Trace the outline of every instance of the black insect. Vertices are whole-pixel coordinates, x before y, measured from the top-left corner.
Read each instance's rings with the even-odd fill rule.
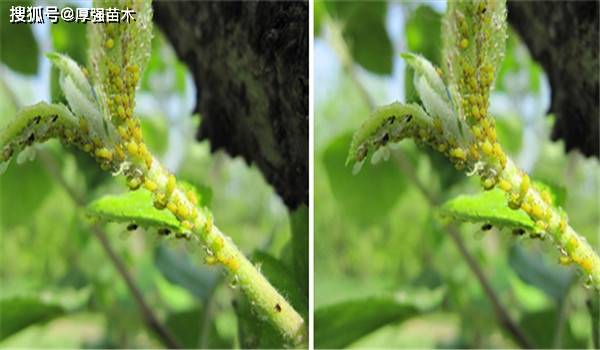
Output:
[[[58,120],[58,115],[54,114],[56,115],[53,115],[51,121],[52,123],[56,122],[57,118]]]
[[[40,123],[41,119],[41,116],[37,115],[39,116],[36,116],[33,120],[33,121],[36,125]]]
[[[167,228],[162,228],[158,230],[158,233],[163,236],[167,236],[171,234],[171,231]]]
[[[282,309],[279,303],[278,302],[275,306],[275,310],[278,312],[281,312],[282,310]]]
[[[409,114],[409,115],[406,116],[406,122],[410,122],[411,121],[413,116]]]
[[[481,229],[484,231],[488,231],[488,230],[492,229],[493,226],[489,223],[485,223],[487,224],[482,225]]]
[[[522,236],[525,232],[526,231],[522,228],[517,228],[512,231],[513,235],[518,236]]]
[[[134,223],[132,223],[128,225],[127,228],[128,231],[133,231],[137,229],[138,227],[138,225]]]
[[[26,142],[27,145],[32,145],[35,140],[35,136],[32,132],[27,139]]]

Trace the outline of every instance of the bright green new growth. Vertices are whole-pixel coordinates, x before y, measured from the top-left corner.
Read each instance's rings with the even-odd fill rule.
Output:
[[[561,208],[552,203],[551,196],[548,191],[533,184],[525,172],[517,168],[504,152],[496,137],[495,121],[488,112],[490,91],[503,56],[506,36],[506,6],[504,1],[487,0],[483,1],[450,1],[444,21],[444,50],[445,80],[437,69],[423,57],[411,54],[402,55],[415,72],[414,84],[426,112],[414,105],[406,105],[396,102],[377,109],[355,134],[350,149],[347,163],[361,164],[370,152],[375,151],[389,142],[398,142],[407,137],[413,137],[418,144],[427,144],[447,156],[458,169],[466,169],[469,175],[479,175],[484,190],[490,190],[497,186],[505,195],[506,207],[520,214],[508,215],[503,209],[497,219],[521,221],[523,227],[534,233],[532,237],[548,238],[556,245],[561,255],[561,263],[576,263],[588,277],[587,283],[600,289],[600,259],[584,238],[578,235],[568,223],[568,217]],[[443,209],[460,219],[490,221],[494,213],[485,208],[484,214],[473,212],[469,214],[457,209],[456,205],[466,203],[464,198],[460,201],[448,205]],[[419,111],[418,118],[405,118],[401,128],[394,121],[397,116],[406,115],[408,110]],[[522,214],[526,214],[530,221],[525,220]]]
[[[97,2],[96,7],[130,8],[136,12],[136,20],[129,23],[88,25],[90,73],[66,56],[50,52],[47,56],[60,71],[60,84],[70,107],[41,103],[22,109],[8,127],[0,131],[0,167],[6,167],[11,157],[34,143],[43,142],[51,138],[59,138],[64,144],[74,146],[93,156],[103,169],[126,177],[128,186],[133,192],[143,186],[148,192],[134,192],[122,197],[106,197],[91,204],[89,209],[92,214],[110,220],[168,227],[183,233],[186,238],[197,238],[205,244],[207,252],[206,264],[222,264],[237,282],[258,312],[276,327],[293,346],[306,342],[307,329],[304,320],[239,250],[232,241],[215,226],[209,209],[199,206],[198,195],[176,179],[150,152],[143,140],[139,119],[134,117],[135,91],[149,56],[152,33],[152,9],[149,1],[106,1]]]

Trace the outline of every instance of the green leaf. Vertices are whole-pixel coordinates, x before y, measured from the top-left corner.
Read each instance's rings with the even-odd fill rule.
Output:
[[[37,297],[14,296],[0,299],[0,341],[32,325],[41,324],[63,315],[66,311],[59,303],[47,302]]]
[[[86,34],[86,23],[69,23],[60,21],[50,26],[53,50],[67,55],[83,66],[86,60],[87,39]],[[51,102],[67,103],[61,90],[59,84],[59,72],[54,66],[51,72]]]
[[[441,50],[442,45],[441,36],[441,15],[437,12],[427,5],[420,5],[411,13],[409,18],[406,22],[405,27],[406,43],[409,51],[420,54],[436,65],[440,66]]]
[[[397,202],[400,196],[406,188],[406,180],[396,165],[391,162],[381,162],[375,165],[364,166],[358,174],[352,175],[351,169],[345,165],[347,151],[352,141],[352,133],[344,133],[336,138],[326,147],[322,158],[333,194],[346,217],[362,225],[367,225],[381,222]]]
[[[555,308],[551,308],[526,314],[519,322],[519,326],[533,343],[535,348],[544,349],[554,348],[579,349],[587,348],[585,341],[576,338],[570,326],[569,322],[564,322],[564,327],[561,338],[561,344],[555,344],[555,338],[557,335],[557,331],[556,327],[558,323],[558,319],[559,315]]]
[[[0,54],[0,60],[4,63],[11,69],[17,72],[28,75],[33,75],[37,74],[38,68],[39,48],[37,42],[34,37],[31,24],[13,24],[9,22],[10,16],[10,10],[12,6],[30,6],[30,1],[0,1],[0,18],[3,18],[0,22],[0,41],[1,45]]]
[[[392,73],[393,61],[393,50],[391,41],[385,27],[385,22],[387,10],[387,3],[382,1],[372,2],[355,2],[347,1],[341,2],[326,1],[326,8],[333,18],[341,22],[343,30],[342,34],[349,48],[354,61],[366,69],[377,74],[387,75]]]
[[[513,246],[510,251],[509,256],[509,264],[521,279],[528,284],[535,286],[557,302],[561,302],[566,296],[571,285],[575,280],[575,275],[573,269],[567,269],[555,263],[550,263],[544,259],[542,255],[526,251],[519,246]]]
[[[193,349],[197,348],[204,349],[224,349],[231,348],[232,344],[220,336],[213,321],[207,327],[204,323],[202,308],[193,309],[174,313],[168,315],[165,324],[179,342],[184,348]],[[206,329],[207,339],[201,339],[201,330]]]
[[[15,163],[9,164],[6,172],[0,176],[0,218],[1,227],[7,230],[18,225],[28,224],[31,217],[42,204],[53,188],[53,183],[52,179],[43,166],[38,162],[27,162],[20,165]]]
[[[148,227],[165,227],[177,231],[182,231],[180,223],[170,211],[166,210],[159,210],[154,207],[153,202],[152,193],[142,188],[136,191],[131,191],[118,195],[106,195],[90,203],[87,208],[87,212],[92,216],[109,221],[128,223],[135,223],[141,226]]]
[[[206,301],[211,295],[216,285],[220,278],[218,269],[211,269],[202,265],[192,263],[187,255],[178,253],[173,250],[161,245],[156,248],[154,256],[155,262],[157,267],[168,281],[184,288],[201,301]]]
[[[308,207],[304,204],[291,213],[290,218],[290,222],[292,234],[292,248],[294,272],[297,282],[301,285],[304,296],[308,296],[309,264],[309,233],[308,226],[309,222],[308,211]]]
[[[369,298],[365,299],[348,301],[333,305],[319,308],[315,312],[315,348],[341,348],[346,347],[362,337],[386,325],[401,322],[419,314],[419,310],[415,306],[399,302],[389,298]]]
[[[498,189],[494,190],[483,192],[473,195],[461,195],[450,200],[443,204],[441,208],[443,214],[450,216],[460,221],[481,222],[485,222],[501,227],[505,226],[515,228],[520,227],[529,230],[535,231],[535,224],[523,210],[513,210],[508,207],[504,192]]]
[[[326,10],[325,5],[323,0],[316,0],[313,2],[314,24],[314,35],[315,37],[320,36],[321,32]]]
[[[442,45],[441,40],[441,15],[427,5],[420,5],[411,14],[405,25],[406,42],[408,50],[412,52],[421,54],[435,65],[440,66],[441,49]],[[418,102],[419,99],[413,84],[414,76],[414,71],[407,65],[405,69],[404,85],[405,89],[405,102]]]

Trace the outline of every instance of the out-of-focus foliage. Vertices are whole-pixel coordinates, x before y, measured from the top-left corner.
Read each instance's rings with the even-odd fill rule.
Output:
[[[237,319],[237,309],[231,307],[247,302],[235,282],[226,278],[223,269],[202,264],[205,254],[202,245],[161,235],[154,229],[145,230],[142,225],[126,227],[141,213],[125,213],[124,222],[106,224],[83,208],[78,207],[43,159],[54,158],[60,175],[88,204],[106,195],[121,196],[126,192],[125,181],[101,170],[87,155],[52,141],[34,148],[34,160],[19,164],[12,162],[0,179],[0,347],[121,348],[157,348],[165,346],[146,325],[130,292],[90,229],[97,222],[107,234],[110,242],[135,280],[148,304],[183,347],[190,348],[228,348],[242,345],[248,340],[240,337],[242,322]],[[180,179],[188,182],[200,192],[202,204],[210,206],[220,227],[250,256],[256,250],[265,273],[296,306],[306,313],[307,286],[300,286],[302,268],[307,271],[292,255],[308,256],[307,250],[291,248],[291,230],[306,234],[307,212],[291,215],[257,169],[219,152],[212,155],[208,142],[198,143],[193,132],[201,118],[191,114],[196,94],[188,68],[179,61],[169,43],[156,30],[152,44],[152,53],[138,93],[135,113],[140,116],[145,140],[150,148]],[[35,69],[24,70],[2,57],[0,96],[0,128],[4,127],[20,106],[50,98],[55,101],[63,101],[58,84],[58,74],[45,63],[38,47],[67,54],[84,67],[87,45],[84,25],[63,22],[32,31],[29,25],[11,25],[2,20],[1,51],[4,55],[10,46],[21,45],[28,50],[19,63],[27,65],[30,58],[35,62]],[[255,327],[267,327],[248,309],[246,317],[253,317]],[[113,211],[119,207],[104,202],[101,209]],[[281,348],[281,340],[275,339],[270,345]],[[0,8],[10,7],[10,2],[0,2]],[[9,18],[9,13],[2,12],[2,19]],[[10,34],[10,40],[3,35],[7,29]],[[22,76],[37,73],[33,79]],[[30,33],[21,37],[20,30]],[[276,277],[289,272],[289,277]]]
[[[411,100],[411,80],[403,66],[384,76],[374,75],[363,70],[356,70],[356,77],[347,76],[327,35],[330,23],[327,16],[320,15],[315,43],[315,211],[315,339],[329,345],[341,336],[348,341],[343,346],[360,348],[391,347],[428,348],[515,347],[514,341],[495,319],[493,307],[444,228],[447,219],[439,209],[431,206],[411,179],[398,165],[396,157],[400,152],[414,169],[414,174],[441,204],[459,195],[480,196],[479,182],[456,171],[444,157],[427,149],[418,148],[410,141],[404,141],[391,155],[390,162],[364,166],[359,175],[366,177],[352,179],[352,168],[343,168],[344,156],[337,165],[331,151],[351,142],[347,135],[362,123],[370,111],[354,82],[359,79],[378,106],[398,100]],[[585,305],[592,292],[582,287],[575,270],[558,264],[559,257],[547,243],[514,234],[512,228],[502,228],[496,225],[487,231],[479,224],[462,224],[459,228],[467,247],[488,278],[501,303],[536,346],[552,348],[592,347],[592,317]],[[557,203],[569,213],[571,224],[596,246],[600,243],[596,235],[600,222],[598,217],[600,173],[597,161],[585,159],[577,154],[563,154],[561,143],[549,142],[550,124],[546,115],[550,92],[542,70],[530,57],[525,46],[510,30],[506,53],[492,94],[490,112],[495,116],[499,140],[513,159],[530,173],[532,178],[549,185]],[[394,57],[405,51],[419,52],[434,63],[439,63],[441,46],[441,15],[445,10],[443,3],[390,2],[387,6],[386,30],[394,45]],[[368,328],[373,318],[365,316],[366,307],[347,313],[347,306],[371,298],[384,299],[424,297],[433,290],[441,290],[443,301],[424,313],[406,314],[401,323],[385,322],[387,313],[379,312],[381,327]],[[396,175],[364,174],[382,167],[396,167]],[[354,187],[354,195],[339,196],[340,186]],[[328,323],[318,322],[323,314],[328,314]],[[336,338],[330,331],[337,326]],[[320,11],[329,10],[328,6],[321,6]],[[375,215],[371,221],[361,219]],[[403,62],[394,59],[394,66]]]
[[[38,66],[39,48],[32,31],[32,25],[28,24],[11,24],[9,21],[10,17],[10,9],[14,6],[31,6],[30,1],[18,1],[4,1],[0,2],[0,18],[3,18],[0,22],[0,61],[12,69],[20,73],[27,75],[35,75],[38,71]]]
[[[324,5],[328,14],[337,21],[342,28],[342,34],[349,47],[351,55],[354,61],[366,69],[377,74],[390,74],[393,68],[392,49],[392,45],[385,27],[385,19],[387,11],[387,3],[380,1],[373,2],[353,1],[340,1],[336,2],[326,1]],[[316,20],[317,29],[323,15],[319,14],[317,22]],[[320,10],[323,4],[319,4],[315,6]]]

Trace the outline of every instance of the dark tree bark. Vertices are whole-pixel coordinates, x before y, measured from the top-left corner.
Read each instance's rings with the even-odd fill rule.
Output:
[[[533,58],[542,65],[550,80],[552,99],[550,111],[556,115],[556,121],[551,136],[553,140],[564,139],[567,151],[577,149],[587,156],[599,156],[600,151],[599,134],[599,73],[599,9],[598,2],[563,1],[557,2],[527,1],[510,1],[508,5],[508,20],[520,35],[528,47]]]
[[[181,60],[185,62],[194,76],[197,89],[197,102],[196,111],[202,115],[202,122],[196,138],[210,140],[212,150],[223,149],[233,156],[241,155],[247,162],[256,164],[290,209],[308,201],[308,2],[167,2],[154,2],[156,22],[169,39]]]

